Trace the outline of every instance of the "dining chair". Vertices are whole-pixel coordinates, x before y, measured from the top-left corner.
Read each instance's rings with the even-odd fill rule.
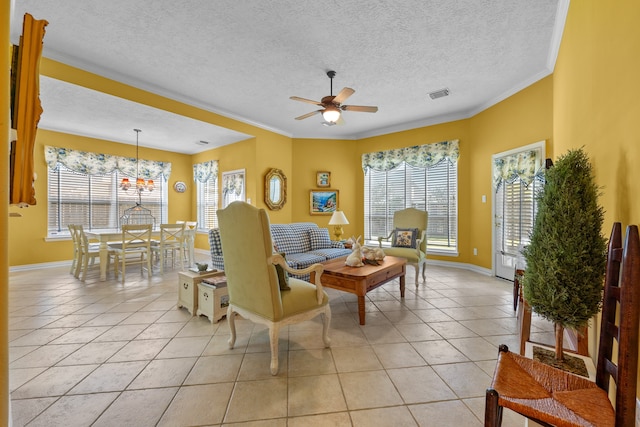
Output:
[[[150,248],[155,256],[156,262],[160,262],[160,273],[164,275],[164,266],[170,254],[172,265],[174,269],[177,256],[183,270],[184,266],[184,259],[183,254],[185,223],[176,223],[174,224],[160,224],[160,241],[153,240]]]
[[[82,262],[80,258],[81,254],[81,250],[78,231],[76,224],[69,224],[68,227],[70,234],[73,246],[73,255],[72,262],[70,270],[70,274],[73,274],[77,279],[78,275],[78,265]]]
[[[595,383],[585,378],[511,352],[505,345],[501,345],[491,386],[486,390],[485,413],[485,427],[501,426],[503,408],[508,408],[544,426],[571,427],[579,426],[618,427],[631,427],[635,425],[635,413],[638,365],[638,350],[640,310],[640,239],[637,225],[629,226],[623,250],[620,223],[615,223],[609,240]],[[609,399],[610,394],[615,396],[614,405]]]
[[[80,280],[84,282],[86,278],[86,275],[90,265],[93,266],[94,264],[98,266],[100,265],[95,263],[95,259],[100,257],[100,247],[98,243],[90,243],[88,238],[85,233],[82,225],[76,226],[76,230],[80,244],[80,254],[77,272],[74,277],[78,278],[80,275]],[[109,267],[107,263],[107,271]],[[108,263],[110,257],[107,260]]]
[[[122,240],[116,244],[109,244],[110,251],[114,257],[114,267],[116,279],[118,278],[119,270],[122,269],[122,282],[124,283],[126,265],[140,265],[141,275],[146,264],[148,278],[150,278],[152,273],[151,262],[151,240],[152,224],[124,224],[122,227]]]
[[[331,314],[328,295],[323,289],[320,278],[323,270],[322,264],[314,264],[302,270],[291,269],[280,254],[274,254],[268,215],[264,209],[259,209],[245,202],[235,201],[225,208],[217,211],[221,241],[225,260],[225,272],[229,297],[227,316],[230,331],[229,348],[233,349],[236,340],[235,319],[236,313],[255,323],[259,323],[268,326],[271,354],[270,373],[275,376],[278,371],[278,348],[279,330],[284,327],[321,316],[323,320],[323,331],[322,335],[325,347],[329,347],[330,343],[328,333]],[[286,271],[297,275],[315,272],[315,284],[292,277],[288,277],[288,290],[281,289],[275,265],[281,266]]]
[[[428,221],[428,214],[426,211],[413,208],[406,208],[406,209],[395,211],[393,217],[393,229],[389,235],[385,237],[378,237],[379,247],[382,247],[382,240],[391,240],[391,247],[384,247],[382,251],[387,255],[405,258],[408,264],[412,265],[415,269],[415,284],[418,288],[420,267],[422,265],[422,279],[426,283],[426,233]]]

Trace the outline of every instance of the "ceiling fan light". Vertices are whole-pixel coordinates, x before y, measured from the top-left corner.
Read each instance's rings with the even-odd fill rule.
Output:
[[[325,121],[331,123],[335,123],[339,120],[340,116],[340,111],[335,107],[327,107],[322,113],[323,117]]]

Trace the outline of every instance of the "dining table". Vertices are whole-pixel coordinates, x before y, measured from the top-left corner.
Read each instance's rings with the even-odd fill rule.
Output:
[[[98,240],[99,244],[100,260],[100,281],[105,281],[109,260],[109,252],[108,243],[120,243],[122,240],[122,231],[111,229],[109,230],[86,230],[85,233],[89,239]],[[194,248],[196,228],[185,228],[184,235],[188,265],[192,266],[194,262]],[[152,238],[156,239],[160,239],[160,229],[154,229],[151,234]]]

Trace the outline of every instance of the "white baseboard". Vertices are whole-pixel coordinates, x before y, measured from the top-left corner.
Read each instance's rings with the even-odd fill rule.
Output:
[[[492,276],[492,270],[477,266],[472,264],[455,262],[451,261],[431,260],[428,259],[426,264],[430,265],[448,267],[462,269],[475,272],[484,275],[488,276]]]

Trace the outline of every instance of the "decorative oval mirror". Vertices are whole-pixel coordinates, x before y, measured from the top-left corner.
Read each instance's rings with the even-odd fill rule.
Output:
[[[286,178],[282,171],[274,168],[269,171],[265,176],[265,204],[272,210],[280,210],[286,202]]]

